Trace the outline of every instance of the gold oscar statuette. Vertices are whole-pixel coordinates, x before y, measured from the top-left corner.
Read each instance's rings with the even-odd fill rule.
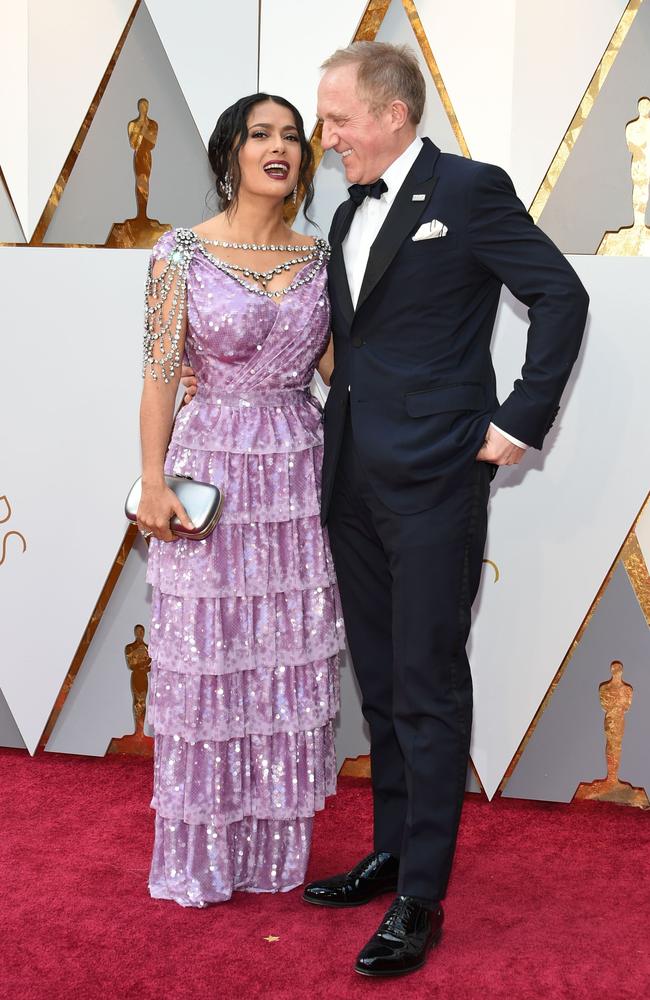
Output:
[[[597,250],[598,255],[631,256],[650,256],[650,228],[645,224],[646,212],[648,204],[650,183],[650,98],[642,97],[638,102],[638,117],[629,122],[625,131],[626,140],[632,157],[631,174],[633,189],[632,197],[634,214],[634,222],[632,226],[622,228],[617,231],[606,232]]]
[[[136,754],[149,757],[152,753],[153,738],[148,736],[144,732],[148,678],[151,662],[147,645],[144,639],[145,630],[143,625],[137,624],[134,628],[135,640],[125,646],[125,657],[131,676],[131,689],[135,727],[133,733],[111,740],[107,753]]]
[[[577,800],[591,800],[610,801],[637,806],[643,808],[650,808],[650,802],[643,788],[633,788],[632,785],[619,779],[619,773],[625,722],[625,715],[631,706],[633,698],[633,687],[623,680],[623,664],[614,660],[611,665],[611,679],[599,684],[599,697],[605,716],[604,724],[606,745],[605,749],[607,770],[607,777],[588,783],[583,782],[579,785],[574,797]]]
[[[135,217],[113,225],[106,243],[107,247],[128,248],[136,247],[151,248],[164,232],[173,228],[169,225],[147,217],[150,178],[152,167],[152,152],[156,144],[158,135],[158,123],[148,116],[149,102],[145,97],[138,100],[138,117],[128,123],[128,132],[129,142],[134,152],[133,162],[136,181],[135,188],[137,213]]]

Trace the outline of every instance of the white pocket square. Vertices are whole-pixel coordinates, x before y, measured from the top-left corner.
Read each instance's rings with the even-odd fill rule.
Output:
[[[448,231],[448,227],[438,220],[435,219],[420,226],[418,230],[411,239],[417,241],[444,237]]]

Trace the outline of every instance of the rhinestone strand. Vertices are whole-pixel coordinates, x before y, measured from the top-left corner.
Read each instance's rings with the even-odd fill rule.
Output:
[[[217,247],[258,251],[304,252],[314,250],[316,244],[301,245],[295,244],[274,244],[270,245],[253,243],[240,243],[216,240],[209,240],[197,236],[198,240],[205,245],[218,246]]]
[[[145,318],[143,378],[149,366],[149,372],[154,381],[159,377],[155,368],[159,368],[163,381],[168,384],[181,364],[179,345],[185,313],[187,282],[187,274],[195,246],[195,241],[190,231],[179,229],[176,234],[176,244],[164,268],[158,277],[153,276],[153,260],[150,259],[145,290]],[[163,319],[163,308],[169,302],[168,319]],[[167,349],[165,344],[166,336],[170,341]],[[156,347],[160,356],[155,357]]]
[[[300,263],[306,263],[316,259],[317,254],[314,252],[304,256],[293,258],[286,262],[281,263],[265,272],[256,271],[249,266],[239,265],[226,261],[221,261],[229,270],[242,272],[244,277],[252,277],[256,280],[261,281],[265,288],[267,282],[271,280],[274,275],[287,271],[293,266]]]

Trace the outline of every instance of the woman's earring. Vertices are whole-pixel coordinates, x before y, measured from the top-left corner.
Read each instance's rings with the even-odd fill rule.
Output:
[[[294,188],[292,195],[292,199],[294,206],[297,202],[297,190],[298,192],[297,185]]]
[[[233,194],[232,181],[229,173],[226,174],[222,182],[222,188],[226,201],[231,202]]]

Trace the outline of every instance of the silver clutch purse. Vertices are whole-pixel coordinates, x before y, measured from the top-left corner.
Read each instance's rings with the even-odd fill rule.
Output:
[[[183,527],[176,516],[172,517],[170,526],[174,534],[180,537],[198,540],[206,538],[212,531],[219,520],[223,503],[223,492],[214,485],[193,480],[189,477],[174,475],[164,477],[167,485],[176,495],[193,523],[194,529],[190,531]],[[132,522],[136,522],[141,495],[141,478],[139,477],[133,485],[127,496],[124,509],[126,517]]]

